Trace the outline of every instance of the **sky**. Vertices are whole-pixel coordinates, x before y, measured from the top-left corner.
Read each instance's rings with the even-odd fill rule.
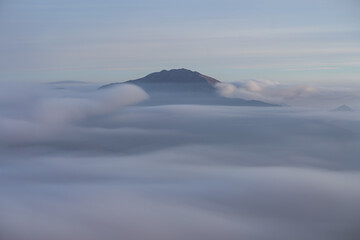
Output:
[[[186,68],[200,72],[226,82],[239,81],[249,79],[264,79],[289,84],[307,84],[352,87],[359,85],[360,71],[360,4],[358,0],[304,0],[300,1],[278,0],[269,1],[263,0],[242,1],[238,0],[186,0],[182,1],[164,0],[145,1],[135,0],[114,1],[70,0],[57,1],[53,0],[0,0],[0,81],[30,82],[42,82],[71,80],[104,83],[134,79],[162,69]]]

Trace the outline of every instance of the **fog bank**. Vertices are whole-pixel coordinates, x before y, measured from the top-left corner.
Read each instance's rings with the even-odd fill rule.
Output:
[[[56,89],[46,86],[42,88],[30,87],[20,91],[16,95],[4,92],[0,99],[0,183],[0,240],[42,240],[155,239],[208,239],[247,239],[251,240],[274,239],[317,240],[360,239],[360,163],[358,159],[360,152],[360,116],[358,112],[347,113],[309,110],[302,108],[276,107],[251,107],[186,105],[134,106],[148,97],[144,91],[134,86],[125,86],[109,91],[96,92],[86,88],[72,89]]]

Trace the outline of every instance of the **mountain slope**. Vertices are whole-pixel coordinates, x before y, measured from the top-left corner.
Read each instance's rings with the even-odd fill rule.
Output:
[[[354,110],[348,106],[347,105],[343,105],[338,107],[337,108],[332,110],[334,112],[353,112]]]
[[[158,72],[152,73],[142,78],[134,80],[127,81],[122,83],[112,83],[99,88],[105,88],[124,83],[133,84],[143,87],[145,91],[183,91],[203,91],[215,91],[215,83],[220,83],[220,81],[210,77],[201,74],[197,72],[192,71],[185,69],[174,69],[169,71],[165,70]]]
[[[174,69],[169,71],[165,70],[158,72],[152,73],[142,78],[119,83],[113,83],[102,86],[98,89],[105,89],[121,84],[133,84],[142,88],[150,95],[150,99],[144,104],[149,105],[176,104],[201,104],[210,105],[255,106],[276,106],[276,105],[254,100],[234,99],[222,97],[217,94],[215,85],[222,82],[218,80],[191,70],[183,69]]]

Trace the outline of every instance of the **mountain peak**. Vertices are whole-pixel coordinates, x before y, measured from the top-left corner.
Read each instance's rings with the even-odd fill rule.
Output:
[[[160,71],[160,73],[170,72],[177,73],[183,72],[194,73],[199,73],[195,71],[194,71],[184,68],[180,68],[178,69],[172,69],[168,70],[164,69],[165,70]]]
[[[183,90],[190,91],[196,91],[200,90],[215,91],[215,84],[220,83],[220,81],[195,71],[190,70],[183,68],[180,69],[162,70],[163,71],[151,73],[141,78],[124,82],[123,83],[128,83],[138,85],[147,90],[163,90],[167,89],[169,91]],[[99,88],[105,88],[113,86],[121,83],[110,83],[112,84],[105,85]]]
[[[332,111],[337,112],[353,112],[354,110],[350,107],[346,105],[344,105],[337,107],[338,108],[332,110]]]
[[[128,81],[134,83],[134,81],[145,83],[170,83],[174,84],[174,83],[178,84],[185,83],[187,84],[192,83],[198,83],[209,84],[213,86],[217,83],[221,82],[217,80],[208,76],[201,74],[198,72],[190,70],[183,68],[180,69],[162,70],[163,71],[151,73],[143,78],[141,78],[136,80]]]
[[[274,105],[259,101],[249,101],[242,99],[230,99],[219,96],[216,89],[215,85],[222,82],[218,80],[194,71],[183,68],[179,69],[161,70],[163,71],[151,73],[141,78],[124,82],[113,83],[102,86],[100,89],[112,87],[121,84],[133,84],[138,86],[145,90],[149,94],[150,98],[147,102],[149,105],[176,104],[205,104],[243,106],[276,106]]]

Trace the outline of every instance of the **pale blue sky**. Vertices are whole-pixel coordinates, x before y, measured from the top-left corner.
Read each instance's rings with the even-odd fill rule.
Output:
[[[100,1],[88,0],[0,0],[0,81],[44,81],[77,80],[99,82],[119,81],[137,78],[151,72],[167,69],[183,67],[198,71],[225,81],[234,81],[253,78],[259,78],[288,83],[300,83],[331,84],[350,86],[360,82],[360,4],[358,0],[253,0],[249,1],[219,0],[185,0],[181,1],[165,0],[146,1],[142,0],[104,0]]]

